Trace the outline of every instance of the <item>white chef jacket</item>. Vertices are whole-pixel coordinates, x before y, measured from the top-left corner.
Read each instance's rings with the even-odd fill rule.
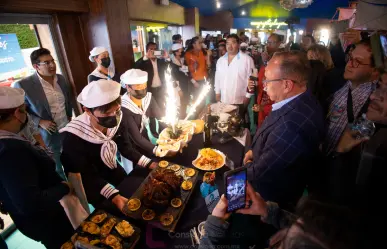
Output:
[[[57,125],[58,130],[65,127],[66,126],[68,122],[68,118],[66,114],[65,102],[65,98],[61,88],[58,83],[57,80],[57,76],[55,76],[54,83],[53,85],[46,81],[38,74],[39,78],[48,102],[53,120]]]
[[[253,59],[249,56],[240,52],[233,59],[229,65],[228,62],[228,53],[218,59],[216,67],[215,84],[215,94],[221,94],[221,102],[227,104],[243,104],[244,97],[246,96],[246,92],[248,84],[248,79],[251,74],[254,67],[254,63]]]

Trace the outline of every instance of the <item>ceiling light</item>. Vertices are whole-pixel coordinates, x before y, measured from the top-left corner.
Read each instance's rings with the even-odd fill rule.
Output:
[[[221,8],[221,4],[222,3],[218,2],[216,4],[217,9],[220,9]]]
[[[245,10],[242,10],[241,15],[246,15],[246,14]]]
[[[299,30],[299,35],[303,35],[304,31],[303,30]]]

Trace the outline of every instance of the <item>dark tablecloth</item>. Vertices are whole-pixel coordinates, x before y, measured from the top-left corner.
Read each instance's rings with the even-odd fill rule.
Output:
[[[178,223],[174,233],[170,233],[154,228],[150,225],[146,225],[143,221],[136,221],[126,217],[108,201],[104,202],[99,208],[103,209],[115,215],[128,220],[142,229],[141,238],[136,248],[173,248],[177,245],[192,245],[189,230],[198,225],[200,222],[205,221],[209,214],[204,199],[201,195],[200,188],[204,171],[199,171],[199,179],[187,205]],[[218,135],[214,135],[213,140],[213,148],[221,151],[234,162],[235,168],[240,167],[245,153],[245,148],[239,142],[234,139],[225,144],[220,144]],[[194,135],[192,140],[187,147],[183,149],[183,153],[178,155],[173,158],[167,158],[168,161],[187,167],[192,167],[192,161],[197,157],[199,149],[203,148],[203,134]],[[120,191],[121,195],[130,198],[144,180],[149,173],[147,169],[136,167],[121,184],[117,187]],[[226,165],[216,172],[216,182],[220,194],[224,193],[223,173],[230,170]]]

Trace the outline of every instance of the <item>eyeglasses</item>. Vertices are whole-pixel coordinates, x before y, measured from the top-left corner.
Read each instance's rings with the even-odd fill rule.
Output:
[[[45,61],[37,63],[38,65],[45,66],[43,65],[47,66],[52,65],[50,64],[56,65],[56,61],[55,60],[51,60],[49,61]]]
[[[372,64],[369,64],[362,63],[358,60],[353,58],[351,54],[349,55],[348,56],[348,63],[351,63],[351,66],[354,68],[358,68],[360,64],[361,65],[365,65],[363,66],[370,65]]]
[[[269,83],[279,81],[286,80],[282,78],[278,78],[280,79],[267,80],[263,80],[262,82],[264,86],[268,84]]]

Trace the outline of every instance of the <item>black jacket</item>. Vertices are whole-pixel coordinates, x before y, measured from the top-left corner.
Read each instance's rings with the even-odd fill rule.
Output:
[[[127,122],[127,128],[132,139],[137,149],[142,152],[148,156],[152,156],[153,149],[156,147],[149,140],[148,135],[147,137],[145,126],[142,133],[140,133],[142,119],[142,115],[133,113],[132,111],[126,108],[122,108],[124,122]],[[151,102],[146,112],[147,117],[149,118],[152,126],[154,119],[161,119],[163,115],[156,101],[152,98]],[[151,129],[154,133],[157,131]],[[155,134],[157,138],[159,136]],[[162,129],[160,127],[160,132]]]
[[[69,239],[73,231],[72,227],[59,201],[64,196],[69,193],[69,189],[67,185],[60,183],[63,181],[55,171],[55,163],[44,151],[34,148],[29,142],[13,139],[0,139],[0,200],[3,204],[4,209],[9,213],[17,228],[24,234],[34,240],[40,241],[48,248],[59,248],[62,243]]]
[[[81,173],[83,183],[88,200],[91,204],[96,205],[102,202],[106,198],[99,193],[108,183],[117,186],[125,178],[126,174],[125,170],[117,163],[117,168],[111,170],[102,160],[100,154],[102,144],[93,144],[69,132],[64,132],[63,148],[61,158],[62,163],[66,174],[70,172],[75,173]],[[113,138],[122,156],[132,161],[135,166],[142,156],[138,151],[133,148],[132,141],[130,137],[125,119],[123,119],[118,130]]]
[[[154,75],[154,72],[152,63],[150,59],[143,60],[145,58],[141,58],[135,62],[134,68],[142,70],[147,72],[148,74],[148,88],[151,88]],[[165,60],[157,59],[157,63],[158,71],[161,82],[161,87],[165,87],[165,70],[167,69],[169,62],[168,64]]]
[[[190,79],[191,78],[179,69],[182,67],[174,63],[170,63],[171,68],[172,72],[171,71],[173,80],[179,81],[179,85],[183,93],[184,94],[188,95],[189,85],[190,83],[191,85]]]

